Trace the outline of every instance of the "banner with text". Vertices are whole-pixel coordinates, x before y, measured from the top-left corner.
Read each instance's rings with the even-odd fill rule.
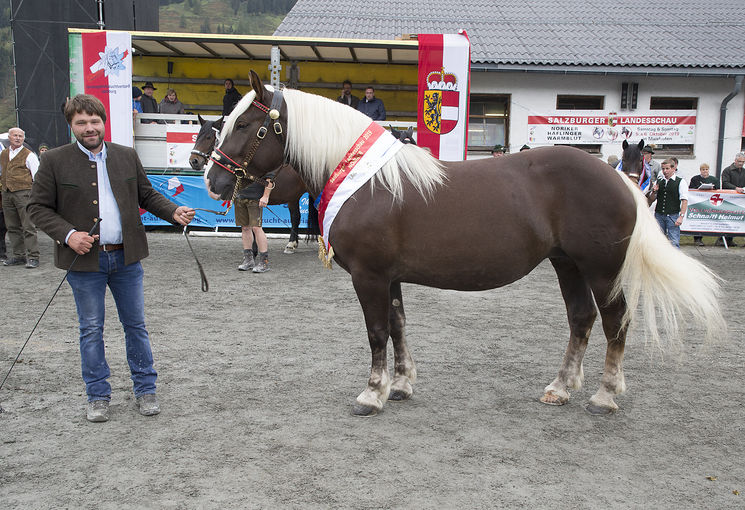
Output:
[[[100,31],[80,34],[70,34],[69,39],[70,65],[70,97],[82,93],[92,95],[101,100],[107,113],[105,124],[105,140],[133,147],[132,89],[132,70],[131,35],[127,32]]]
[[[175,203],[181,205],[223,211],[227,208],[227,203],[213,200],[208,196],[201,176],[148,175],[149,180],[155,189]],[[287,204],[268,206],[263,212],[263,228],[283,228],[289,230],[291,226],[291,221]],[[233,207],[227,215],[223,216],[198,210],[194,219],[190,225],[202,227],[236,227],[234,210]],[[142,209],[140,211],[143,224],[147,226],[153,226],[170,225],[170,223]],[[309,203],[308,194],[301,196],[300,205],[301,219],[300,228],[306,227]]]
[[[166,133],[167,168],[190,168],[189,159],[197,137],[201,127],[199,124],[167,124]]]
[[[618,142],[628,139],[638,140],[643,138],[646,144],[695,144],[696,110],[675,111],[665,110],[641,114],[620,114],[605,112],[584,111],[580,112],[560,112],[544,115],[528,115],[528,142],[532,145],[576,144],[594,144]]]
[[[681,226],[681,231],[694,232],[745,234],[745,194],[737,193],[733,190],[694,191],[688,190],[689,200],[685,218]]]

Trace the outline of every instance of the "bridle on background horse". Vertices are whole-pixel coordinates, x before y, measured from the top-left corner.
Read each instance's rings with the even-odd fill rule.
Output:
[[[247,169],[259,146],[268,132],[269,125],[273,122],[273,129],[284,147],[285,143],[283,130],[279,121],[283,95],[281,89],[275,89],[271,105],[268,107],[255,99],[250,103],[266,113],[264,123],[258,130],[255,138],[243,162],[239,164],[216,147],[210,156],[198,151],[190,151],[207,158],[236,177],[236,181],[230,203],[225,211],[217,211],[201,208],[193,209],[226,216],[237,197],[243,179],[260,184],[271,189],[275,187],[274,179],[264,179],[248,174]],[[182,230],[200,271],[202,292],[207,292],[210,287],[203,269],[189,240],[188,225]]]

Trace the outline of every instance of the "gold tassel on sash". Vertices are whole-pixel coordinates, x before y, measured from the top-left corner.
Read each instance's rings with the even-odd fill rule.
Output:
[[[332,260],[334,256],[334,252],[333,248],[329,244],[329,249],[327,253],[323,237],[319,235],[318,240],[319,247],[318,256],[319,260],[321,260],[323,264],[326,269],[332,269]]]

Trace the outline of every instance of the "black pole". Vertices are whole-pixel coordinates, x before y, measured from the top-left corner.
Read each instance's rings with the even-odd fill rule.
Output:
[[[77,253],[76,256],[57,287],[27,338],[0,385],[0,390],[1,390],[8,378],[13,368],[16,364],[29,341],[57,293],[61,287],[79,256]],[[92,228],[87,235],[92,236],[102,220],[97,217]],[[4,412],[0,405],[0,413]]]

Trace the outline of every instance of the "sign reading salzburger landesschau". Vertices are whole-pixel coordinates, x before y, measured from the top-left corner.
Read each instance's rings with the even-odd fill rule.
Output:
[[[733,190],[698,191],[688,190],[689,200],[685,218],[681,226],[681,230],[691,232],[703,232],[740,234],[745,233],[745,194],[737,193]]]
[[[646,144],[693,144],[695,140],[696,110],[660,110],[646,113],[618,114],[614,112],[592,111],[561,111],[544,115],[528,115],[528,141],[529,145],[589,144],[608,143],[644,139]]]

